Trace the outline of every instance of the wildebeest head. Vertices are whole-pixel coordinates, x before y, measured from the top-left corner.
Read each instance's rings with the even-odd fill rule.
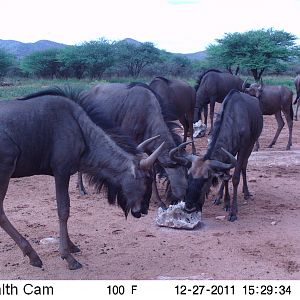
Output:
[[[90,182],[101,189],[103,183],[106,187],[108,200],[110,204],[117,202],[124,212],[126,217],[130,210],[134,217],[139,218],[143,214],[147,214],[152,191],[152,183],[153,179],[152,168],[154,163],[157,159],[163,149],[164,143],[162,143],[150,156],[140,151],[140,147],[138,145],[137,150],[141,152],[136,155],[131,166],[125,176],[117,179],[120,181],[103,179],[103,176],[97,174],[90,177]],[[145,144],[150,142],[157,137],[153,137],[142,143]]]
[[[244,92],[259,99],[261,97],[263,90],[263,86],[262,82],[260,83],[253,83],[248,87],[244,89]]]
[[[228,175],[225,173],[236,165],[236,160],[232,154],[222,148],[223,151],[227,154],[230,159],[231,163],[227,164],[220,161],[206,159],[205,161],[203,157],[191,156],[192,165],[188,173],[188,189],[186,197],[185,206],[186,211],[190,212],[197,211],[202,211],[202,208],[205,201],[205,198],[209,191],[211,186],[217,183],[217,178],[222,177]]]

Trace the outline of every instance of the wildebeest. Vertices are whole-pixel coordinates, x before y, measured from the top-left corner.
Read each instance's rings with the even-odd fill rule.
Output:
[[[231,89],[235,89],[241,91],[243,87],[243,80],[239,77],[235,75],[217,70],[213,69],[210,69],[200,74],[195,87],[196,91],[196,100],[194,116],[194,123],[196,123],[199,119],[202,109],[206,108],[206,114],[204,122],[207,126],[207,105],[210,104],[210,124],[211,122],[210,134],[213,130],[213,124],[215,103],[217,102],[222,103],[224,99]]]
[[[149,138],[155,136],[159,136],[158,138],[144,147],[145,152],[150,154],[165,140],[165,144],[161,153],[158,158],[158,162],[167,174],[170,184],[171,194],[170,192],[168,201],[175,203],[184,199],[186,193],[187,185],[186,168],[181,165],[177,161],[171,160],[168,153],[182,142],[181,138],[173,132],[172,128],[168,127],[173,125],[165,121],[164,117],[168,113],[163,111],[158,101],[154,91],[152,91],[148,85],[139,83],[126,84],[116,83],[102,83],[95,86],[86,92],[84,99],[79,103],[88,114],[99,110],[107,116],[125,132],[138,144]]]
[[[263,125],[263,119],[258,99],[247,94],[232,90],[226,97],[222,105],[222,109],[216,120],[212,138],[207,151],[203,157],[197,157],[192,160],[192,165],[189,171],[189,181],[187,194],[185,202],[185,209],[189,212],[197,210],[201,211],[207,194],[216,177],[220,176],[224,180],[225,190],[224,202],[226,210],[229,210],[228,221],[235,221],[237,218],[237,189],[239,184],[241,171],[243,178],[243,192],[245,197],[249,197],[250,193],[247,184],[246,173],[247,163],[255,142],[261,133]],[[232,178],[233,188],[233,195],[231,201],[228,189],[229,170],[235,166]],[[234,158],[237,154],[237,160]]]
[[[282,117],[281,112],[284,114],[288,125],[289,135],[288,142],[285,150],[289,150],[292,145],[293,112],[292,104],[293,100],[293,92],[288,88],[284,86],[280,85],[265,85],[261,83],[252,83],[249,88],[245,88],[245,92],[259,99],[263,115],[273,115],[274,113],[277,123],[277,130],[275,135],[272,141],[268,147],[271,148],[276,142],[281,131],[284,126],[284,122]],[[256,145],[255,150],[259,150],[259,143],[258,140]]]
[[[192,88],[189,84],[182,80],[174,79],[171,80],[164,77],[157,76],[149,84],[150,88],[156,92],[160,96],[159,99],[161,101],[161,105],[168,111],[168,117],[169,121],[179,120],[183,127],[184,131],[184,135],[183,142],[186,142],[188,133],[189,132],[191,138],[193,141],[193,119],[196,93],[194,88]],[[193,142],[192,146],[193,148],[193,153],[196,154],[196,150]]]
[[[295,120],[297,120],[297,116],[300,103],[300,74],[298,74],[295,79],[294,82],[296,90],[296,98],[294,103],[292,104],[297,104],[296,109],[295,116]]]
[[[3,203],[10,179],[35,175],[54,175],[60,232],[60,256],[67,261],[69,269],[78,269],[82,265],[70,254],[80,251],[71,240],[68,233],[67,225],[70,209],[70,200],[68,191],[70,176],[76,172],[81,171],[89,175],[93,183],[100,184],[107,182],[121,188],[115,199],[109,198],[112,202],[116,200],[126,214],[130,211],[134,217],[140,217],[141,206],[145,195],[149,190],[149,170],[162,149],[163,145],[150,157],[144,158],[142,153],[136,150],[123,147],[115,142],[99,127],[94,124],[81,107],[67,98],[59,96],[41,96],[37,93],[34,98],[26,97],[22,100],[0,101],[0,225],[17,244],[25,256],[29,256],[31,266],[42,267],[42,262],[38,255],[27,240],[18,232],[8,219],[4,211]]]

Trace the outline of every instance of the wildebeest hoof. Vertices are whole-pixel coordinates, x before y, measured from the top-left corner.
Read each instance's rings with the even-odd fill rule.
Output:
[[[30,261],[30,265],[33,265],[31,266],[42,268],[43,264],[40,258],[38,257],[34,259],[31,259]]]
[[[75,260],[71,263],[69,263],[69,269],[72,270],[76,270],[82,268],[82,265],[77,261]]]
[[[141,218],[141,212],[137,212],[131,211],[131,213],[133,216],[133,217],[137,218]]]
[[[81,251],[79,247],[75,245],[74,245],[70,247],[70,253],[77,253]]]
[[[237,216],[232,214],[229,214],[227,218],[228,221],[233,222],[237,220]]]
[[[253,195],[249,193],[250,194],[244,194],[244,200],[253,200]]]

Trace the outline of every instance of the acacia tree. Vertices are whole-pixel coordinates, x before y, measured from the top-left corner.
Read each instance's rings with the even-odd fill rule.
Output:
[[[129,74],[134,77],[138,77],[141,72],[145,67],[149,65],[160,61],[160,50],[154,47],[152,43],[148,42],[136,44],[122,41],[117,43],[116,44],[116,50],[117,64],[121,65],[127,69]]]
[[[90,78],[94,79],[96,78],[100,79],[105,71],[114,64],[114,45],[109,42],[109,41],[102,38],[101,40],[87,42],[82,45],[80,50],[81,54],[81,58],[83,61],[86,68],[88,74]]]
[[[32,75],[40,77],[52,78],[59,75],[60,63],[58,59],[58,55],[61,50],[54,48],[53,49],[49,49],[41,51],[37,51],[27,56],[22,60],[21,65],[22,70]]]
[[[252,30],[244,33],[227,33],[223,39],[217,39],[217,44],[209,46],[207,50],[208,54],[208,59],[218,63],[232,72],[232,69],[241,67],[250,70],[253,76],[256,81],[260,80],[263,73],[266,69],[274,68],[274,66],[278,67],[298,55],[299,51],[299,47],[295,45],[296,36],[281,30],[275,30],[271,29]]]
[[[9,67],[13,66],[13,62],[14,60],[13,56],[9,54],[4,50],[0,48],[0,78],[6,75],[7,71],[9,68]]]
[[[73,77],[78,79],[82,79],[86,70],[86,66],[82,56],[81,53],[81,47],[79,46],[69,46],[65,48],[64,48],[58,56],[58,61],[59,59],[61,65],[60,68],[60,75],[63,77],[68,78]]]

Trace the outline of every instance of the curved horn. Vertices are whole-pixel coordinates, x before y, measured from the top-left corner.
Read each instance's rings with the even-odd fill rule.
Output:
[[[144,159],[141,159],[140,164],[140,168],[144,170],[148,170],[151,169],[151,168],[156,160],[157,160],[158,156],[161,154],[163,146],[164,146],[165,142],[165,140],[150,156]]]
[[[190,142],[186,142],[182,143],[178,146],[169,151],[169,155],[170,159],[174,161],[179,163],[180,164],[186,165],[189,161],[188,159],[183,157],[179,157],[175,155],[178,150],[179,152],[182,148],[191,143],[193,143],[193,141],[188,141]]]
[[[235,167],[237,163],[237,160],[232,154],[222,147],[221,148],[221,149],[229,158],[231,162],[232,167]]]
[[[152,137],[147,139],[141,143],[137,146],[137,149],[143,152],[144,152],[144,150],[145,146],[149,144],[151,142],[161,136],[159,135]]]
[[[248,76],[244,82],[243,82],[242,87],[242,91],[243,93],[246,89],[246,84],[249,78]]]
[[[236,166],[237,161],[235,157],[232,154],[222,147],[221,148],[221,149],[229,158],[231,162],[229,164],[225,163],[215,160],[211,160],[210,163],[210,167],[214,169],[220,169],[227,170],[232,168]]]

